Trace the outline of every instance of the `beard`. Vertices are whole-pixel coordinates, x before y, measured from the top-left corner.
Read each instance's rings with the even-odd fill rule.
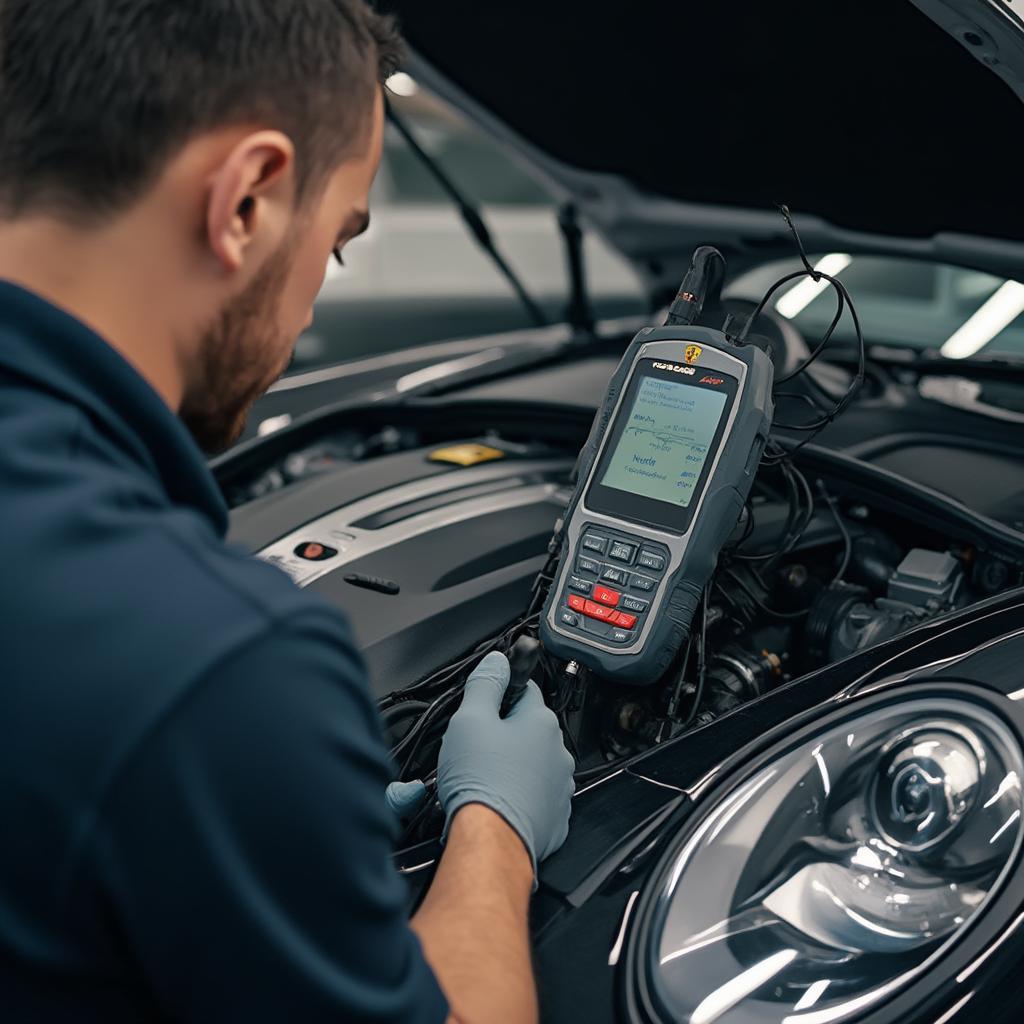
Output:
[[[179,415],[201,449],[208,454],[216,454],[231,446],[242,435],[251,406],[284,371],[290,362],[295,339],[287,336],[277,325],[278,306],[289,274],[294,245],[286,241],[267,261],[244,291],[233,298],[203,332],[197,360],[184,395]]]

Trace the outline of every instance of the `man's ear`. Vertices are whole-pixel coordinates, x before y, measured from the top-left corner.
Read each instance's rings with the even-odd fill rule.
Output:
[[[295,147],[287,136],[278,131],[264,130],[249,134],[236,143],[212,175],[207,199],[206,220],[207,240],[211,251],[224,270],[230,273],[237,272],[244,264],[248,254],[262,258],[277,247],[286,232],[294,198]]]

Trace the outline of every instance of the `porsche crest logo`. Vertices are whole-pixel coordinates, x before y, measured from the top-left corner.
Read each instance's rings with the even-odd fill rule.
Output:
[[[691,364],[697,361],[702,352],[702,348],[694,344],[686,346],[684,353],[684,358],[686,363]]]

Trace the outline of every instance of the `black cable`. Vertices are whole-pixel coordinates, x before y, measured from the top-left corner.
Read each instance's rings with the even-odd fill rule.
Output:
[[[837,310],[828,328],[816,346],[804,361],[789,373],[778,378],[774,381],[775,386],[786,383],[804,372],[820,355],[831,339],[845,311],[845,301],[841,292],[837,291]]]
[[[705,685],[707,665],[706,638],[706,631],[708,615],[708,603],[710,586],[704,588],[702,595],[701,607],[702,611],[698,653],[698,680],[690,713],[682,728],[682,732],[689,728],[696,718],[703,695]]]
[[[407,717],[420,714],[429,709],[429,702],[414,700],[406,700],[397,702],[386,708],[380,709],[380,718],[386,730],[392,729]]]
[[[733,559],[748,563],[767,562],[766,568],[786,555],[793,549],[813,517],[813,496],[803,474],[794,466],[785,461],[778,464],[787,486],[789,497],[789,507],[786,521],[779,539],[777,549],[760,555],[751,555],[737,552],[732,555]],[[805,512],[802,506],[802,498],[807,498],[807,508]]]
[[[809,613],[810,608],[792,612],[782,612],[767,606],[754,592],[747,583],[732,570],[727,568],[723,571],[739,586],[759,610],[770,616],[781,619],[797,619],[805,616]]]
[[[816,483],[821,494],[832,514],[840,531],[844,544],[844,554],[840,566],[829,586],[834,586],[841,581],[848,567],[852,554],[852,538],[837,508],[834,500],[827,491],[822,480],[818,479]]]
[[[778,208],[795,240],[803,268],[782,277],[769,288],[747,320],[737,339],[738,344],[744,344],[752,327],[777,291],[789,282],[808,276],[817,283],[825,279],[835,290],[837,297],[836,312],[826,332],[807,358],[794,370],[775,381],[776,387],[805,372],[827,347],[847,307],[854,324],[858,353],[858,367],[846,391],[830,410],[820,410],[822,414],[818,419],[802,424],[775,424],[775,429],[806,432],[807,436],[798,443],[775,454],[766,452],[763,461],[767,466],[790,460],[794,453],[810,441],[848,407],[864,383],[866,367],[866,351],[861,325],[849,293],[844,284],[834,277],[816,269],[811,265],[788,207],[780,204]],[[810,376],[811,384],[817,386]]]
[[[694,644],[694,638],[692,630],[683,651],[676,680],[667,705],[667,718],[670,722],[675,719],[679,704],[681,700],[682,689],[685,684],[686,673],[692,648]]]
[[[799,425],[798,429],[808,431],[807,436],[787,450],[782,458],[788,460],[845,410],[853,400],[864,382],[866,371],[866,355],[864,339],[859,319],[845,286],[827,275],[821,275],[831,281],[834,286],[840,289],[849,307],[850,314],[854,324],[857,342],[858,360],[857,370],[844,394],[829,413],[815,423]],[[771,464],[770,458],[767,464]]]
[[[479,211],[464,195],[434,158],[423,149],[403,120],[399,117],[390,103],[386,103],[386,115],[410,148],[456,206],[471,235],[492,261],[511,286],[535,327],[547,326],[547,320],[539,305],[529,294],[520,279],[500,253]]]

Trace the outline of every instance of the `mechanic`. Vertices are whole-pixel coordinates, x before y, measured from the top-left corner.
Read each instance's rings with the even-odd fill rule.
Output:
[[[226,508],[200,452],[220,450],[237,438],[251,403],[281,374],[310,315],[329,255],[367,227],[368,195],[383,149],[383,81],[401,48],[393,22],[350,0],[0,0],[0,652],[0,1014],[5,1022],[234,1021],[528,1021],[537,1017],[526,916],[537,863],[567,835],[573,763],[534,684],[507,719],[498,715],[509,663],[493,653],[473,673],[441,748],[438,794],[447,816],[445,848],[431,889],[411,923],[405,918],[405,888],[390,859],[398,824],[383,795],[392,771],[361,662],[346,624],[332,609],[270,567],[225,544]]]

